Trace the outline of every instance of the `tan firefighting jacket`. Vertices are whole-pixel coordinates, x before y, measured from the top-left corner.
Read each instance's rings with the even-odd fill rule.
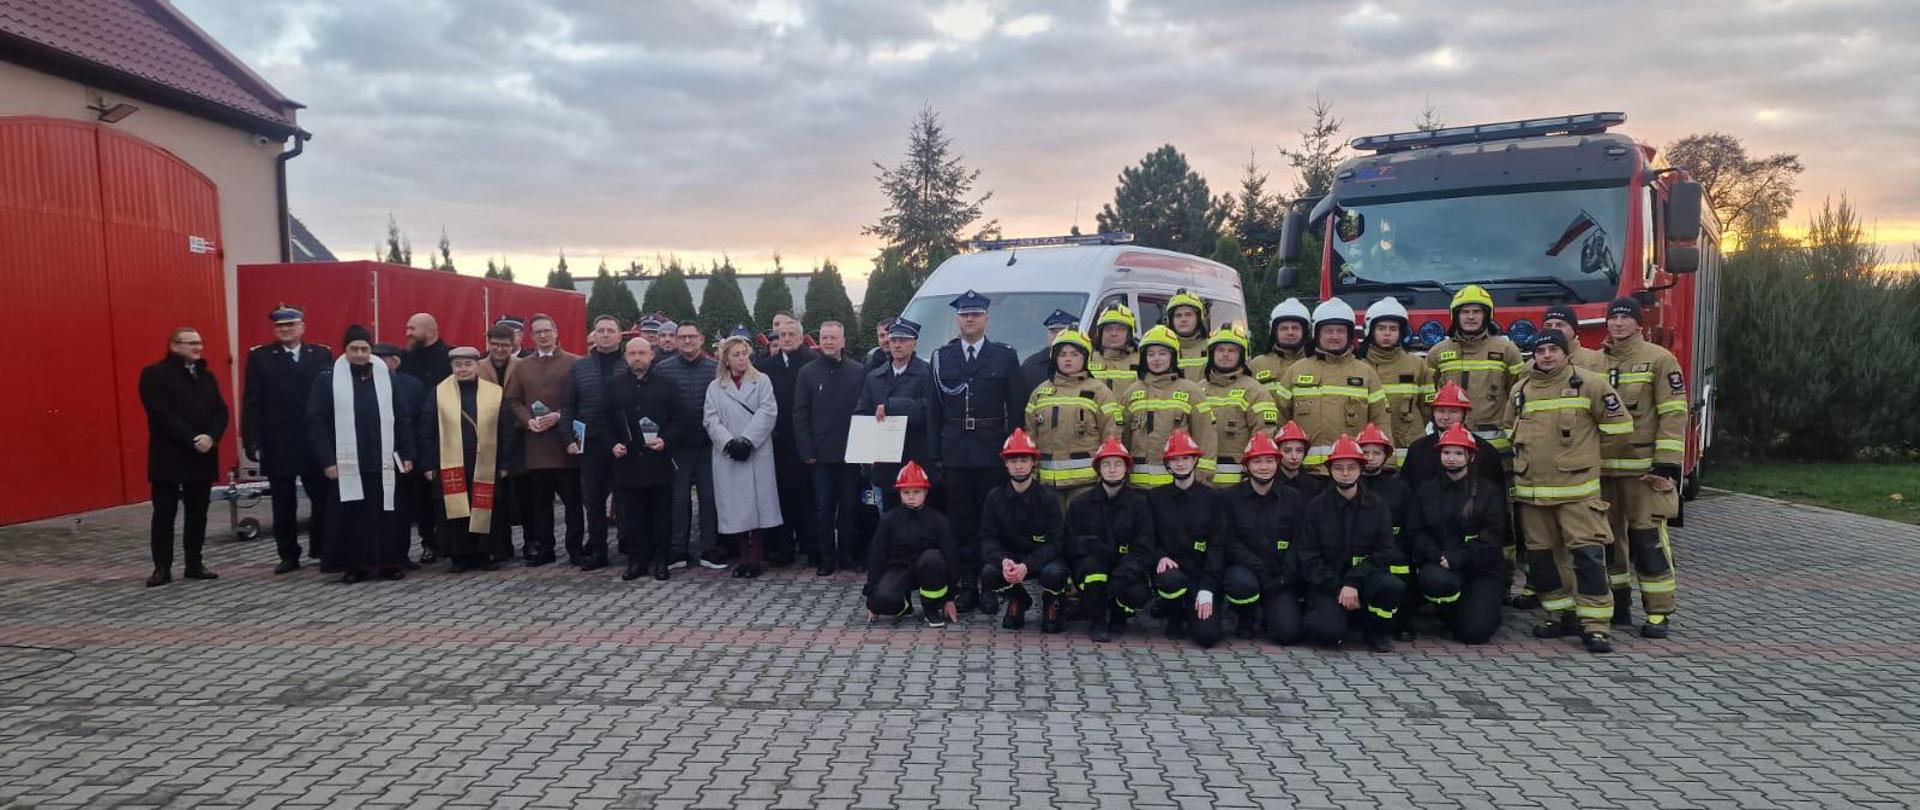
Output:
[[[1337,355],[1317,353],[1293,364],[1280,379],[1278,402],[1282,413],[1280,421],[1293,420],[1308,434],[1310,447],[1303,465],[1315,472],[1325,474],[1324,465],[1335,441],[1342,433],[1355,437],[1370,423],[1385,425],[1387,420],[1386,394],[1374,367],[1344,351]]]
[[[1163,455],[1167,439],[1178,429],[1185,429],[1196,443],[1205,448],[1213,431],[1213,418],[1210,411],[1202,409],[1206,394],[1200,385],[1170,370],[1160,374],[1149,373],[1125,387],[1119,398],[1125,413],[1123,442],[1133,455],[1134,462],[1130,480],[1134,485],[1148,489],[1173,482],[1173,478],[1164,465]]]
[[[1107,385],[1083,371],[1071,376],[1056,374],[1034,390],[1026,407],[1025,428],[1040,451],[1039,472],[1041,483],[1054,488],[1071,488],[1093,484],[1098,477],[1091,457],[1106,438],[1119,436],[1120,407]]]
[[[1377,346],[1368,346],[1365,360],[1375,369],[1385,393],[1389,424],[1381,425],[1393,441],[1396,465],[1405,458],[1407,450],[1414,441],[1425,435],[1431,416],[1430,401],[1437,392],[1432,373],[1425,360],[1398,347],[1383,349]]]
[[[1611,436],[1603,445],[1603,468],[1608,476],[1637,476],[1651,472],[1655,464],[1680,466],[1683,462],[1689,417],[1689,402],[1685,378],[1674,355],[1666,349],[1636,335],[1623,340],[1608,339],[1604,345],[1605,373],[1634,421],[1634,429],[1629,436]]]
[[[1255,431],[1272,432],[1280,423],[1279,409],[1268,390],[1256,382],[1244,368],[1230,372],[1212,372],[1207,375],[1201,412],[1213,421],[1207,437],[1195,437],[1203,450],[1198,472],[1203,482],[1221,488],[1233,486],[1244,479],[1243,455],[1246,445]]]
[[[1108,385],[1109,389],[1117,393],[1127,387],[1137,379],[1136,369],[1140,361],[1137,349],[1125,348],[1118,350],[1099,350],[1088,360],[1087,369],[1095,377]]]
[[[1266,387],[1278,400],[1279,394],[1280,378],[1291,365],[1306,356],[1304,349],[1293,351],[1275,350],[1255,357],[1248,361],[1248,365],[1256,381]]]
[[[1454,335],[1444,340],[1429,350],[1425,361],[1434,372],[1433,383],[1436,390],[1450,380],[1459,384],[1472,404],[1465,427],[1504,453],[1511,453],[1511,444],[1500,428],[1512,422],[1510,399],[1512,389],[1525,373],[1526,365],[1518,348],[1507,337],[1484,331],[1476,336]]]
[[[1617,393],[1603,378],[1566,363],[1550,374],[1529,365],[1525,377],[1512,388],[1507,403],[1515,417],[1510,429],[1514,471],[1512,490],[1514,501],[1538,505],[1555,505],[1599,498],[1602,461],[1601,448],[1603,437],[1629,436],[1633,431],[1633,422]]]

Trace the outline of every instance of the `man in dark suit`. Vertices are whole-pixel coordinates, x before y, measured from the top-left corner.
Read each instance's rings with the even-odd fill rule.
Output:
[[[801,323],[790,314],[782,312],[774,316],[774,339],[770,341],[768,354],[755,362],[756,367],[772,381],[777,407],[773,444],[775,456],[775,477],[779,484],[783,525],[770,533],[767,551],[768,562],[776,568],[794,563],[798,545],[812,545],[808,528],[813,509],[812,484],[809,471],[798,452],[795,435],[795,395],[798,376],[802,367],[818,358],[818,354],[807,347]],[[818,555],[817,550],[808,549],[809,557]]]
[[[1008,480],[999,453],[1011,430],[1025,418],[1020,358],[1012,346],[987,339],[989,298],[971,289],[952,300],[958,336],[934,352],[932,365],[935,389],[930,405],[928,454],[945,486],[947,516],[952,521],[958,556],[954,569],[967,575],[955,577],[960,586],[954,602],[960,612],[978,608],[990,615],[998,611],[997,600],[989,593],[982,599],[974,573],[980,569],[979,514],[988,493]]]
[[[218,441],[226,432],[230,414],[219,384],[203,358],[203,339],[197,330],[185,327],[172,331],[167,357],[143,369],[137,386],[148,424],[148,477],[152,491],[153,508],[150,539],[154,570],[145,583],[150,588],[171,582],[174,517],[184,505],[182,541],[187,579],[217,579],[216,575],[205,567],[202,557],[211,487],[219,472]]]
[[[261,474],[268,479],[273,513],[273,531],[280,562],[274,571],[278,575],[299,569],[301,550],[298,540],[298,497],[296,482],[305,490],[310,505],[309,558],[320,559],[320,539],[325,536],[324,508],[332,488],[315,462],[307,429],[306,406],[315,378],[332,366],[332,355],[328,347],[303,341],[305,328],[303,311],[282,305],[271,313],[276,341],[251,348],[247,357],[240,430],[245,455],[260,464]]]

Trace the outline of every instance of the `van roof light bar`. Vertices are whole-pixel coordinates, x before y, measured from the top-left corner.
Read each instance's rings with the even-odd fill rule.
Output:
[[[1442,146],[1554,135],[1596,134],[1625,123],[1626,115],[1622,112],[1595,112],[1582,114],[1417,131],[1364,136],[1351,140],[1350,147],[1356,150],[1383,153]]]
[[[1093,245],[1111,245],[1131,243],[1135,236],[1129,232],[1111,232],[1088,235],[1070,235],[984,240],[973,240],[968,244],[975,249],[984,251],[1046,246],[1074,245],[1078,246]]]

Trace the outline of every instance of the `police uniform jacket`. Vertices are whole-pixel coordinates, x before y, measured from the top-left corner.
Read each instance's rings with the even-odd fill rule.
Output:
[[[1006,344],[983,339],[972,362],[967,362],[964,344],[957,337],[935,351],[932,366],[935,382],[929,422],[929,458],[946,466],[958,468],[995,468],[1000,466],[999,452],[1006,438],[1021,421],[1025,407],[1020,362],[1015,350]]]

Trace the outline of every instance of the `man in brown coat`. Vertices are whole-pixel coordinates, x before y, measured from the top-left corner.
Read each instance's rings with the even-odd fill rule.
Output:
[[[552,499],[558,494],[565,514],[566,546],[573,563],[585,559],[582,499],[578,457],[566,451],[575,438],[572,425],[562,423],[561,410],[573,363],[581,358],[557,347],[557,327],[550,315],[535,315],[527,321],[536,349],[512,368],[504,395],[517,423],[526,431],[522,444],[526,474],[519,479],[528,492],[525,540],[528,564],[538,566],[556,561]]]

